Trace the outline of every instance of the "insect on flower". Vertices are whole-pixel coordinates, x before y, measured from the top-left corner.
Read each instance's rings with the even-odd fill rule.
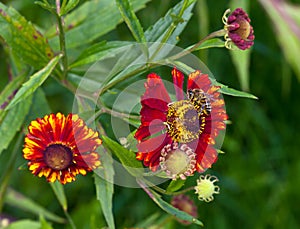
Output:
[[[209,115],[210,114],[212,109],[210,99],[206,93],[201,89],[189,89],[187,93],[188,98],[193,104],[196,109],[199,113],[200,116],[202,113],[202,111],[205,115]]]

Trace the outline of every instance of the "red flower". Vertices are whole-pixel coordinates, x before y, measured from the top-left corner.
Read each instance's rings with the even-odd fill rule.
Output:
[[[236,8],[228,17],[227,19],[226,15],[231,11],[227,10],[224,14],[223,18],[223,22],[225,25],[225,29],[227,32],[225,36],[226,41],[225,45],[227,48],[231,48],[231,44],[234,43],[239,49],[244,50],[250,48],[254,43],[254,37],[255,39],[253,28],[250,24],[250,19],[247,14],[243,9],[239,8]]]
[[[98,133],[87,127],[82,119],[81,119],[75,114],[70,114],[66,117],[60,113],[47,115],[43,119],[39,118],[31,123],[28,129],[29,133],[25,136],[25,144],[23,150],[23,157],[28,160],[29,170],[35,175],[40,177],[45,176],[48,182],[53,182],[57,180],[63,184],[74,181],[77,174],[85,175],[88,172],[100,165],[99,156],[95,151],[98,146],[103,142],[98,138]]]
[[[183,91],[184,75],[175,68],[172,71],[173,80],[177,101],[172,102],[166,89],[160,77],[154,73],[149,74],[145,86],[146,90],[141,99],[142,108],[140,112],[141,118],[141,124],[134,136],[138,141],[138,152],[136,158],[143,161],[145,166],[149,167],[153,172],[160,168],[166,171],[169,176],[174,179],[179,177],[183,179],[187,176],[193,175],[194,171],[203,172],[213,164],[217,158],[217,151],[213,146],[220,130],[225,130],[225,125],[224,121],[228,119],[224,106],[224,100],[220,98],[219,87],[213,86],[207,74],[203,74],[198,70],[192,73],[188,76],[187,89],[187,99]]]

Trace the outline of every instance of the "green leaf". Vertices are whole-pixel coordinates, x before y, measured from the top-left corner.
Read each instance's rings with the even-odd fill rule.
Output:
[[[274,28],[276,36],[275,37],[278,41],[284,54],[285,58],[298,77],[298,80],[300,80],[300,69],[299,58],[297,58],[299,54],[300,46],[300,35],[296,32],[299,27],[300,23],[300,19],[299,15],[300,11],[299,8],[294,7],[294,11],[288,10],[290,7],[287,6],[287,3],[279,1],[273,1],[268,0],[264,1],[260,1],[270,18],[275,28]],[[298,15],[295,19],[295,12]],[[293,29],[294,26],[297,29]]]
[[[55,57],[43,68],[30,77],[30,79],[22,85],[21,89],[20,89],[6,108],[6,110],[9,110],[21,101],[25,99],[30,95],[34,93],[42,83],[46,80],[53,70],[59,61],[62,56],[63,55],[59,55]]]
[[[5,203],[6,203],[16,208],[22,209],[37,215],[37,216],[41,215],[46,218],[55,222],[60,223],[65,223],[65,219],[58,216],[49,211],[45,208],[36,203],[32,200],[26,197],[20,193],[12,189],[8,189],[6,193],[5,199]]]
[[[26,75],[24,74],[21,75],[15,78],[10,82],[6,86],[0,94],[0,106],[4,105],[4,103],[8,103],[10,101],[10,97],[14,96],[14,94],[24,81],[26,77]]]
[[[64,188],[62,184],[59,182],[57,181],[53,183],[50,183],[50,185],[58,200],[64,211],[67,211],[67,200],[65,195]]]
[[[28,219],[25,220],[21,220],[14,222],[10,224],[6,227],[4,228],[7,229],[22,229],[26,228],[35,229],[41,229],[41,223],[39,222],[34,221],[30,220],[26,220]]]
[[[213,38],[208,40],[207,40],[203,42],[200,46],[195,49],[195,51],[203,49],[214,48],[221,48],[225,46],[225,42],[222,39],[218,38]],[[186,48],[188,49],[192,47],[191,45],[190,47]]]
[[[66,14],[77,6],[80,1],[81,0],[68,0],[66,5],[62,5],[60,15],[61,16]],[[64,2],[66,2],[65,0]]]
[[[95,183],[97,198],[100,202],[102,210],[103,213],[108,225],[108,228],[114,229],[115,227],[113,214],[112,210],[113,206],[112,207],[112,202],[114,191],[113,181],[114,173],[113,164],[113,160],[106,152],[102,151],[100,153],[103,168],[99,172],[103,176],[97,176],[98,172],[96,171],[94,177],[95,175]]]
[[[0,114],[1,118],[0,123],[0,156],[4,149],[6,149],[14,137],[21,127],[29,111],[32,99],[31,96],[24,101],[8,111],[6,111],[0,110]]]
[[[51,113],[51,109],[50,108],[45,94],[42,89],[43,88],[38,88],[34,94],[33,93],[32,104],[30,108],[30,111],[26,118],[26,121],[24,122],[26,126],[30,124],[31,121],[37,118],[43,117],[47,114]]]
[[[137,42],[146,42],[146,41],[143,29],[133,9],[129,0],[116,0],[119,10],[123,18],[131,32]]]
[[[89,43],[111,31],[120,23],[123,21],[115,1],[109,0],[94,0],[90,1],[87,1],[75,10],[70,13],[65,18],[66,44],[69,49],[77,47]],[[54,25],[49,32],[47,37],[52,37],[49,41],[52,47],[59,48],[59,41],[56,35],[56,28]],[[151,0],[130,0],[133,11],[137,11],[143,8],[147,2]]]
[[[46,39],[40,32],[36,30],[34,26],[29,22],[14,9],[6,6],[0,2],[0,36],[2,36],[7,44],[10,46],[14,53],[18,55],[24,62],[38,69],[46,65],[50,59],[54,56],[54,54],[49,45]]]
[[[158,20],[154,25],[150,27],[145,31],[145,35],[147,42],[161,42],[168,32],[169,28],[173,25],[174,27],[174,20],[178,20],[176,23],[177,24],[170,36],[164,41],[163,40],[164,43],[175,44],[179,41],[178,37],[184,29],[190,19],[192,15],[192,13],[191,12],[194,6],[195,0],[189,1],[188,6],[184,11],[179,21],[177,18],[173,16],[179,15],[181,11],[185,1],[183,0],[182,0],[175,6],[168,11],[165,16]]]
[[[178,190],[185,184],[185,180],[178,179],[176,180],[172,180],[168,186],[167,188],[167,192],[174,192]]]
[[[69,68],[73,68],[81,66],[88,64],[108,58],[114,57],[118,52],[122,51],[121,47],[124,47],[131,44],[131,42],[121,41],[114,41],[110,42],[103,42],[97,43],[86,49],[80,55],[72,64],[70,64]]]
[[[237,89],[229,88],[228,86],[222,85],[220,89],[218,90],[222,93],[228,95],[239,97],[241,97],[253,99],[258,99],[257,97],[249,93],[241,91],[235,90]],[[219,82],[217,85],[221,85]]]
[[[180,210],[174,207],[168,203],[163,200],[159,194],[158,194],[150,188],[146,187],[146,185],[140,180],[138,180],[138,181],[141,186],[153,201],[163,210],[169,214],[175,216],[175,217],[189,222],[194,223],[198,225],[203,226],[203,223],[199,220],[195,218],[187,213]]]
[[[121,162],[122,164],[129,173],[134,176],[137,177],[142,175],[142,173],[141,169],[143,169],[142,163],[136,159],[136,156],[134,152],[127,149],[122,146],[118,143],[106,136],[102,136],[103,144],[106,148],[110,149],[114,155],[116,155]]]
[[[40,216],[40,222],[41,226],[40,229],[53,229],[53,228],[50,223],[47,222],[43,216]]]

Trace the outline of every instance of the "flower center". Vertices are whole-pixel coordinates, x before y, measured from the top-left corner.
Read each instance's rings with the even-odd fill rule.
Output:
[[[167,132],[172,138],[176,142],[185,143],[190,142],[198,138],[201,133],[203,132],[205,124],[205,117],[200,115],[200,114],[197,110],[192,102],[187,100],[182,100],[168,104],[167,119],[166,124],[167,128]]]
[[[248,21],[244,19],[237,19],[237,21],[235,21],[239,24],[239,28],[232,33],[234,33],[238,34],[243,40],[246,40],[250,34],[251,30],[250,32],[250,27],[251,27]]]
[[[179,143],[174,143],[171,145],[167,145],[162,149],[161,153],[161,157],[159,158],[160,162],[161,169],[165,171],[168,176],[174,180],[176,180],[178,177],[182,179],[186,179],[186,176],[192,176],[195,171],[195,167],[196,161],[195,159],[196,155],[190,147],[189,147],[185,144],[181,145],[179,149],[178,144]]]
[[[44,160],[47,165],[51,168],[55,170],[62,170],[66,168],[71,164],[73,157],[73,155],[71,149],[67,147],[60,144],[54,144],[49,146],[48,146],[44,152]]]

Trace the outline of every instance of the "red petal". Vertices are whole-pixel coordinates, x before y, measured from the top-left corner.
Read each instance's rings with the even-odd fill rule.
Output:
[[[174,85],[175,90],[176,94],[177,101],[185,99],[184,98],[183,87],[184,77],[183,73],[178,70],[174,67],[171,73],[172,73]]]
[[[207,74],[202,74],[200,70],[197,70],[197,71],[190,73],[188,77],[188,81],[187,88],[190,89],[200,88],[205,92],[206,92],[210,89],[211,85],[211,81],[209,78]]]
[[[158,167],[159,163],[159,159],[161,152],[162,148],[166,145],[171,143],[173,141],[172,140],[167,134],[163,134],[147,140],[138,144],[138,146],[137,146],[139,150],[136,157],[139,160],[143,160],[145,166],[149,167],[152,171],[156,171]]]
[[[213,147],[213,146],[207,143],[207,139],[199,139],[199,141],[195,141],[188,143],[189,147],[195,150],[196,156],[196,160],[197,162],[196,167],[197,171],[202,173],[203,172],[207,169],[211,167],[213,163],[215,163],[217,159],[217,152]],[[195,149],[196,147],[196,151]]]
[[[156,120],[154,120],[154,121],[146,125],[142,124],[138,129],[135,134],[135,138],[140,141],[141,141],[145,138],[149,137],[151,135],[155,134],[160,131],[162,131],[165,127],[165,125],[163,123]]]
[[[146,124],[150,123],[154,120],[156,120],[162,122],[166,121],[166,113],[159,110],[153,109],[145,105],[146,106],[143,106],[140,112],[141,118],[141,120],[142,124],[146,125]]]
[[[153,109],[156,109],[161,111],[165,111],[168,109],[167,104],[171,102],[171,100],[165,87],[160,77],[154,73],[152,73],[148,75],[147,81],[145,84],[146,91],[145,92],[141,99],[142,106],[146,105]]]

